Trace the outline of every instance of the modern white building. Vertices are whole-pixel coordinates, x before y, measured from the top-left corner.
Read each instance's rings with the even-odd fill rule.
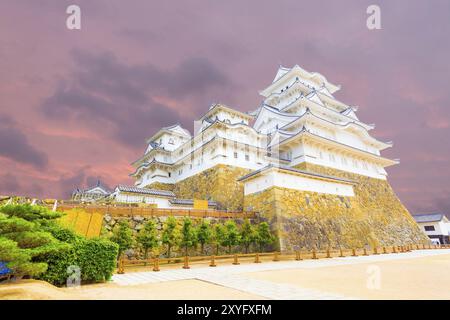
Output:
[[[412,216],[430,239],[434,240],[440,244],[450,244],[450,223],[448,219],[444,214],[438,213],[431,213],[427,214],[417,214]]]
[[[322,176],[316,176],[297,170],[290,170],[305,162],[373,178],[385,180],[387,175],[385,168],[399,162],[381,156],[381,151],[392,146],[392,142],[383,142],[373,137],[370,132],[375,126],[360,121],[356,114],[358,108],[339,101],[332,95],[341,88],[330,82],[321,74],[307,71],[297,65],[291,68],[280,67],[272,83],[259,94],[264,98],[259,107],[252,111],[242,112],[221,104],[214,104],[200,119],[193,135],[178,124],[163,128],[147,140],[147,146],[144,155],[134,162],[135,171],[131,174],[137,187],[145,187],[157,183],[174,184],[220,164],[248,169],[256,173],[242,178],[246,194],[258,192],[275,184],[282,186],[293,186],[305,190],[351,196],[353,192],[351,182]]]

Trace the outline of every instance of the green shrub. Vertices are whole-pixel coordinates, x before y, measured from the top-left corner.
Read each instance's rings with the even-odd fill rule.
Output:
[[[202,220],[199,225],[198,224],[196,235],[197,233],[197,240],[200,244],[200,248],[201,254],[205,254],[205,249],[204,251],[205,244],[209,243],[212,239],[213,235],[212,233],[212,229],[208,220],[204,219],[202,219]]]
[[[188,249],[195,246],[197,242],[197,237],[195,228],[193,227],[192,220],[188,217],[184,217],[181,231],[181,235],[180,246],[184,248],[184,254],[187,255],[188,253]]]
[[[35,250],[35,259],[39,261],[44,261],[47,263],[48,267],[46,272],[37,278],[51,283],[55,285],[61,285],[65,284],[68,277],[67,268],[72,265],[76,265],[76,252],[74,247],[72,244],[62,243],[52,245],[48,250]]]
[[[169,216],[164,223],[163,228],[161,239],[162,243],[167,246],[167,257],[170,258],[172,248],[180,243],[181,237],[177,221],[173,216]]]
[[[128,222],[126,220],[122,220],[118,222],[117,226],[114,228],[112,236],[110,238],[111,241],[116,243],[119,247],[119,256],[125,251],[129,249],[133,246],[133,234]]]
[[[6,262],[7,268],[11,269],[13,275],[19,278],[26,276],[35,276],[41,274],[46,271],[47,267],[47,263],[35,263],[31,261],[32,256],[31,253],[24,249],[19,248],[16,242],[12,240],[2,237],[0,237],[0,262]]]
[[[236,224],[233,220],[228,220],[224,225],[224,230],[225,232],[223,236],[221,244],[226,247],[228,247],[228,253],[232,253],[231,252],[232,247],[238,245],[240,242],[240,234]]]
[[[29,204],[19,204],[15,205],[5,205],[0,207],[0,211],[8,216],[13,217],[13,216],[17,217],[22,218],[28,221],[33,221],[42,219],[49,220],[56,219],[64,215],[60,212],[55,212],[48,209],[44,207],[35,205],[33,207]]]
[[[244,246],[246,255],[249,251],[249,246],[256,242],[256,232],[254,227],[253,227],[248,219],[246,219],[241,227],[240,234],[241,244]]]
[[[84,239],[75,243],[76,253],[76,261],[81,270],[82,281],[93,281],[97,282],[109,280],[111,277],[115,269],[119,250],[119,245],[106,239],[98,238],[92,239]]]
[[[81,238],[72,244],[65,243],[54,246],[52,250],[40,254],[38,258],[46,261],[48,265],[47,272],[40,277],[40,279],[47,281],[56,285],[64,285],[69,275],[67,270],[71,266],[76,266],[80,268],[81,276],[81,280],[85,282],[98,282],[110,279],[115,269],[118,253],[118,245],[106,239],[97,238],[91,239],[85,239]]]
[[[31,222],[25,220],[25,219],[14,217],[9,218],[3,217],[4,218],[0,218],[0,234],[6,235],[4,234],[6,234],[22,232],[34,230],[32,229],[35,228],[35,224]]]
[[[60,241],[68,243],[73,243],[80,239],[84,238],[83,237],[77,234],[72,230],[65,228],[53,221],[50,221],[42,225],[42,229],[52,234],[53,237]]]
[[[26,205],[9,205],[0,207],[0,261],[5,262],[7,267],[12,270],[14,276],[19,277],[27,276],[36,277],[56,285],[64,285],[69,277],[68,270],[69,266],[76,266],[80,268],[82,281],[89,282],[109,280],[114,270],[118,252],[118,245],[106,239],[87,239],[77,235],[73,232],[58,225],[55,220],[62,214],[53,212],[43,207]]]
[[[263,252],[264,248],[268,245],[274,242],[275,239],[270,230],[269,224],[266,222],[262,222],[260,223],[259,223],[256,229],[256,242],[259,246],[260,253],[261,252]]]
[[[144,251],[144,259],[147,259],[149,250],[156,248],[159,246],[158,232],[157,231],[155,222],[153,220],[149,220],[144,226],[144,228],[140,230],[136,238],[137,243],[141,246]]]

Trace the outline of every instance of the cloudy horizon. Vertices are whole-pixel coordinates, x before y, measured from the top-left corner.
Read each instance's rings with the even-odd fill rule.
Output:
[[[366,9],[373,1],[358,0],[334,1],[236,1],[218,2],[199,0],[176,2],[99,0],[95,1],[8,0],[0,2],[0,194],[15,194],[47,198],[68,197],[74,188],[95,184],[98,179],[108,186],[131,183],[132,162],[143,154],[146,140],[161,127],[179,123],[192,132],[194,121],[207,111],[212,103],[220,102],[242,111],[254,110],[263,99],[257,92],[271,83],[280,64],[290,67],[296,64],[309,71],[322,73],[330,82],[343,86],[334,96],[339,100],[359,107],[358,115],[362,122],[377,124],[372,134],[382,141],[394,141],[394,146],[382,153],[385,157],[401,159],[400,165],[387,168],[391,185],[411,213],[439,211],[450,214],[450,97],[448,88],[450,44],[446,39],[450,33],[450,1],[436,0],[432,4],[421,1],[375,1],[381,8],[382,30],[368,30]],[[65,9],[71,4],[80,5],[82,14],[82,30],[67,30]]]

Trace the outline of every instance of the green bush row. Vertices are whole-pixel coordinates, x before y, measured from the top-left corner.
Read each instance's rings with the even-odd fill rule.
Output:
[[[262,222],[256,225],[252,224],[246,219],[240,227],[236,224],[234,220],[228,220],[224,223],[217,223],[211,226],[208,220],[203,219],[196,224],[188,217],[181,220],[169,216],[163,224],[162,230],[157,230],[155,221],[151,220],[147,221],[141,230],[134,236],[127,220],[124,219],[119,221],[114,228],[110,239],[119,245],[119,256],[128,249],[134,248],[140,250],[144,253],[144,258],[148,258],[148,251],[158,256],[164,250],[166,256],[170,257],[174,249],[178,249],[180,253],[187,255],[189,250],[200,248],[199,254],[206,254],[205,246],[209,245],[214,254],[218,255],[221,248],[225,248],[227,253],[231,253],[233,249],[241,250],[248,254],[251,247],[259,251],[264,251],[266,247],[274,242],[275,238],[271,233],[269,226],[266,222]]]

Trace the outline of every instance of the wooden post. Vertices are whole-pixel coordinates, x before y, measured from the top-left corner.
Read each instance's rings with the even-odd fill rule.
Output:
[[[339,257],[345,257],[343,253],[343,252],[342,248],[339,249],[340,251]]]
[[[364,246],[363,251],[363,256],[368,256],[366,248]],[[375,255],[375,251],[374,249],[374,253]]]
[[[314,250],[313,248],[312,255],[312,259],[318,259],[316,252],[315,248]]]
[[[216,267],[217,266],[215,262],[215,257],[213,254],[211,257],[211,261],[209,266],[212,267]]]
[[[326,258],[331,258],[330,250],[328,247],[326,253]]]
[[[239,265],[240,263],[238,261],[238,255],[236,254],[235,253],[234,258],[233,265]]]
[[[387,254],[387,250],[385,246],[383,246],[383,254]]]
[[[259,253],[256,253],[255,258],[254,264],[255,263],[261,263],[259,255]]]
[[[376,246],[375,246],[373,250],[373,254],[376,255],[378,255],[378,250]]]
[[[184,262],[183,269],[190,269],[189,264],[189,257],[186,255],[184,258]]]
[[[124,259],[123,255],[122,255],[119,260],[118,265],[118,274],[124,274]]]
[[[279,261],[278,253],[279,254],[278,252],[274,252],[274,257],[273,261]]]
[[[419,245],[416,245],[416,249],[419,250]]]
[[[296,256],[295,260],[299,261],[302,260],[301,255],[301,251],[299,250],[297,251],[296,252]]]
[[[352,256],[357,256],[356,251],[356,249],[354,248],[352,248]]]
[[[153,262],[154,262],[153,271],[158,272],[156,271],[160,271],[159,264],[159,258],[155,258]]]
[[[393,246],[392,249],[392,253],[397,253],[396,246]]]

